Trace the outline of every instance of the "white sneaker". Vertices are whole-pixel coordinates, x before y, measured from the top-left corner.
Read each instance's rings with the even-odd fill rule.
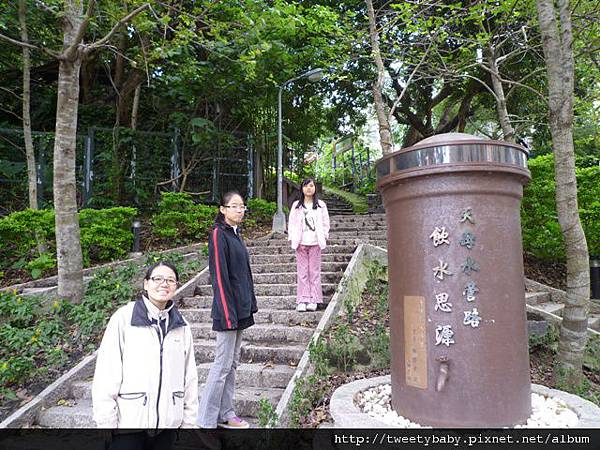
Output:
[[[307,307],[306,303],[298,303],[296,309],[299,312],[305,312],[307,309]]]
[[[309,311],[316,311],[317,309],[317,303],[308,303],[310,304],[306,305],[306,310]]]

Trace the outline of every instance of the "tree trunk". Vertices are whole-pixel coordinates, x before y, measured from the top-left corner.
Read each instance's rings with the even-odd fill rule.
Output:
[[[587,319],[589,306],[590,288],[588,249],[578,213],[577,188],[575,172],[575,160],[573,140],[574,68],[572,48],[572,36],[571,19],[568,0],[536,0],[548,81],[549,97],[549,119],[554,149],[554,162],[556,186],[556,202],[559,222],[565,243],[567,264],[567,297],[560,332],[559,348],[554,373],[555,379],[573,383],[579,383],[583,377],[582,369],[584,350],[587,340]]]
[[[28,178],[29,207],[32,209],[38,209],[37,192],[37,175],[35,155],[32,139],[30,112],[30,75],[31,65],[29,48],[22,46],[23,64],[23,85],[22,104],[23,126],[24,139],[26,154]],[[26,4],[25,0],[19,0],[19,21],[21,29],[21,41],[25,43],[29,43],[26,19]]]
[[[135,89],[131,116],[131,128],[132,130],[136,130],[137,128],[139,108],[139,104],[141,91],[141,83],[139,83],[136,87]]]
[[[377,68],[377,78],[373,84],[373,92],[375,108],[379,126],[380,143],[381,143],[383,154],[390,154],[393,150],[393,145],[390,125],[382,93],[384,83],[385,69],[381,55],[379,44],[379,35],[376,26],[376,20],[372,0],[366,0],[369,22],[369,33],[372,50],[372,55]]]
[[[515,133],[510,121],[508,114],[507,107],[506,97],[504,92],[504,88],[499,76],[499,69],[495,49],[490,45],[486,50],[486,57],[491,73],[492,86],[495,96],[497,107],[498,118],[503,132],[504,140],[513,143],[515,142]]]
[[[83,296],[83,287],[82,256],[77,208],[75,167],[76,155],[76,139],[79,92],[79,75],[82,57],[80,51],[76,49],[70,56],[66,52],[59,65],[56,124],[55,135],[53,196],[54,200],[58,273],[58,297],[69,300],[73,303],[79,303]],[[70,0],[65,2],[65,15],[63,25],[64,35],[63,44],[65,49],[70,48],[77,39],[77,32],[81,26],[83,3]]]

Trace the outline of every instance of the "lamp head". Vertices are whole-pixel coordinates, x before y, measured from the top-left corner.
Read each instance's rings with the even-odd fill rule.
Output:
[[[323,69],[319,68],[317,68],[306,73],[305,75],[311,83],[317,82],[321,80],[324,76],[324,74]]]

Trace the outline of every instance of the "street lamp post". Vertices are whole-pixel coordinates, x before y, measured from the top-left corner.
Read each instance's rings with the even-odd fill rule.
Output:
[[[316,82],[323,78],[324,74],[322,68],[318,68],[306,72],[281,84],[278,91],[278,146],[277,169],[277,211],[273,217],[272,232],[284,233],[286,230],[286,218],[283,209],[283,145],[282,141],[283,137],[282,132],[282,94],[283,88],[297,80],[302,78],[306,78],[311,82]]]

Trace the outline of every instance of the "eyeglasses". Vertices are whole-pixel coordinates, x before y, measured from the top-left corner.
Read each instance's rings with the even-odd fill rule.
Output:
[[[165,282],[170,286],[174,286],[177,284],[177,280],[172,278],[165,278],[161,276],[155,276],[157,277],[152,277],[150,278],[155,284],[160,285],[164,282]]]
[[[245,211],[247,211],[247,206],[243,205],[228,205],[223,207],[228,208],[230,208]]]

